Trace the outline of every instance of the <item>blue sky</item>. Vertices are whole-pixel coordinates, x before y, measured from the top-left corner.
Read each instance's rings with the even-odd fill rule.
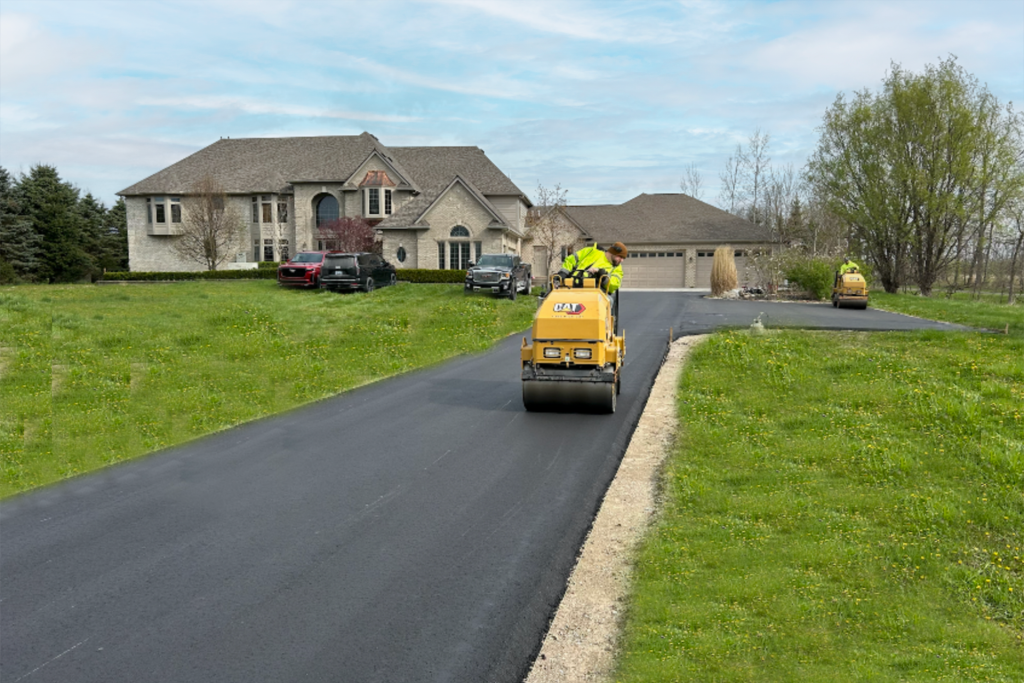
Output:
[[[772,164],[802,167],[817,142],[816,128],[838,93],[878,89],[892,61],[916,73],[952,54],[1003,102],[1024,106],[1024,0],[855,0],[559,2],[552,0],[440,0],[423,2],[292,0],[0,0],[0,164],[17,175],[40,163],[56,166],[62,177],[111,205],[118,191],[221,138],[374,134],[386,145],[467,145],[480,147],[531,198],[538,184],[563,186],[573,204],[620,203],[642,192],[677,192],[685,169],[693,163],[704,178],[704,199],[715,204],[727,158],[758,129],[770,135]]]

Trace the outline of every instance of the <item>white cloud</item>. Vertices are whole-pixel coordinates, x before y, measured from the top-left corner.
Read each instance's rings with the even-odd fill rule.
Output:
[[[419,117],[383,114],[376,112],[367,112],[351,111],[304,105],[280,103],[266,99],[257,99],[226,95],[208,96],[196,95],[181,97],[143,98],[137,103],[142,106],[228,111],[236,111],[252,115],[269,115],[305,118],[318,118],[341,119],[406,123],[420,120]]]

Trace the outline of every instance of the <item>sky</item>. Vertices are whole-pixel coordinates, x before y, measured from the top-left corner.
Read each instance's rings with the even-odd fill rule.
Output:
[[[607,2],[540,0],[373,0],[0,0],[0,165],[17,176],[42,163],[56,167],[62,178],[111,206],[121,190],[222,138],[357,135],[367,130],[388,146],[476,145],[533,200],[539,186],[564,188],[569,204],[622,203],[642,193],[678,192],[687,167],[696,168],[702,179],[701,199],[718,205],[720,178],[730,156],[756,132],[767,133],[773,167],[801,169],[815,148],[823,115],[838,95],[867,89],[877,93],[892,63],[917,74],[951,55],[1003,103],[1024,107],[1024,0],[696,0]]]

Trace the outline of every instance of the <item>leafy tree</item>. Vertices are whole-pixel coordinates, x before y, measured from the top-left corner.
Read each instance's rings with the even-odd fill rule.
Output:
[[[174,249],[184,260],[195,262],[212,271],[227,261],[236,253],[239,240],[244,228],[242,216],[234,207],[229,205],[223,188],[213,177],[205,176],[193,184],[188,195],[183,197],[181,231],[174,244]]]
[[[27,175],[22,177],[15,194],[22,215],[28,219],[33,229],[41,238],[41,258],[38,270],[39,280],[55,282],[74,282],[86,277],[90,273],[92,262],[83,245],[85,222],[79,209],[79,191],[72,185],[62,181],[54,167],[40,164],[33,167]]]
[[[864,89],[848,101],[841,93],[825,114],[818,146],[807,166],[807,178],[831,211],[851,226],[887,292],[896,292],[905,281],[914,280],[923,295],[929,295],[938,277],[964,254],[968,246],[983,236],[986,228],[1008,199],[1018,193],[1021,181],[1013,169],[1020,152],[1020,119],[1009,107],[1003,110],[993,96],[950,57],[917,76],[894,63],[877,96]]]
[[[318,227],[321,239],[325,241],[329,249],[344,252],[370,252],[381,253],[382,245],[377,238],[374,228],[362,217],[344,217],[324,223]]]
[[[31,221],[21,213],[21,208],[17,196],[17,189],[9,172],[0,166],[0,283],[11,283],[20,280],[34,280],[40,263],[42,237],[34,231]]]

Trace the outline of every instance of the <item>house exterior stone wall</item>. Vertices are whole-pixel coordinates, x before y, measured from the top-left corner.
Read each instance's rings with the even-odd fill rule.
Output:
[[[438,244],[446,244],[451,240],[451,230],[457,226],[465,227],[471,233],[468,239],[458,238],[454,241],[482,242],[483,253],[504,253],[503,231],[490,229],[486,227],[493,221],[493,217],[462,184],[454,184],[427,212],[423,220],[431,227],[421,237],[418,243],[418,268],[438,268]]]
[[[203,263],[183,259],[175,250],[173,245],[177,241],[181,228],[171,227],[170,232],[179,234],[151,235],[147,209],[147,196],[130,196],[125,198],[127,224],[133,228],[128,230],[129,269],[134,271],[182,272],[206,270]],[[228,196],[226,205],[234,210],[240,218],[237,240],[222,269],[229,263],[250,260],[253,237],[248,221],[251,201],[248,196]],[[181,196],[183,219],[188,210],[188,197]]]
[[[383,258],[391,263],[398,269],[425,267],[418,265],[419,237],[423,231],[411,230],[391,230],[385,232],[382,242],[382,252]],[[404,262],[399,261],[397,253],[400,248],[405,249],[406,255]]]

